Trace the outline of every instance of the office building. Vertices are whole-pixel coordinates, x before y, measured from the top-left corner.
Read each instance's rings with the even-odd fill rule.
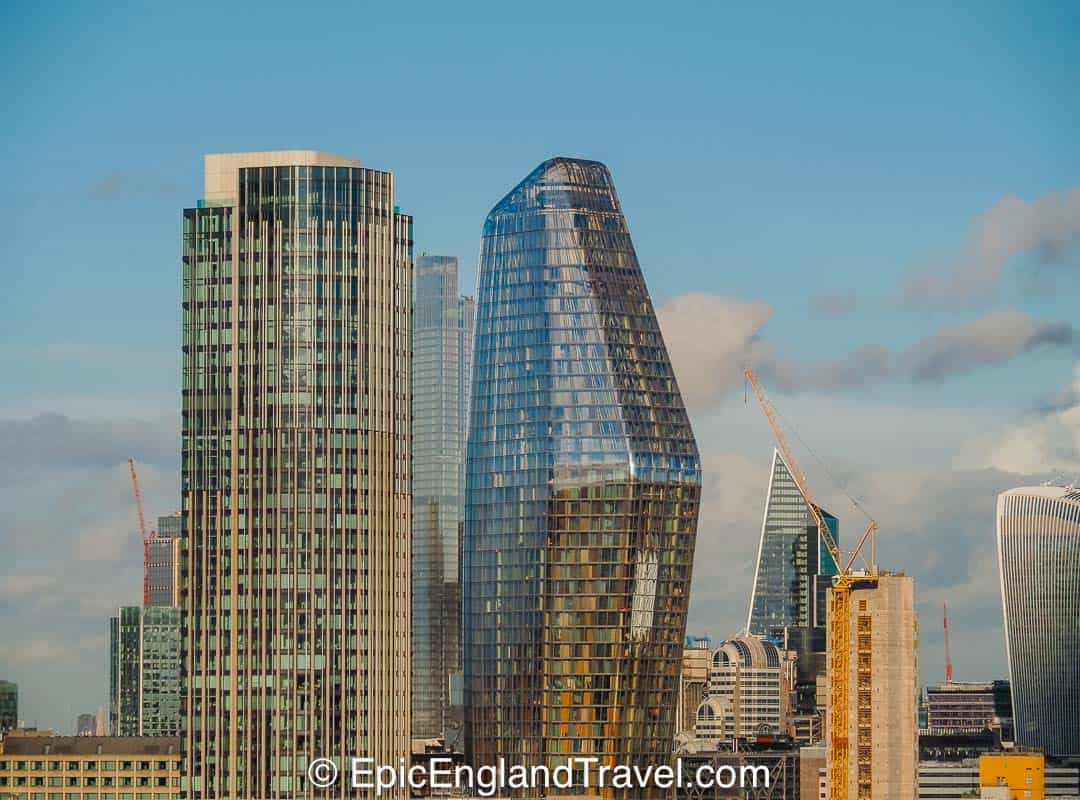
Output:
[[[679,753],[685,776],[697,776],[699,770],[707,766],[710,770],[707,774],[718,774],[722,777],[734,770],[734,774],[758,775],[758,785],[732,788],[715,784],[699,785],[691,777],[682,785],[677,785],[672,793],[664,796],[682,800],[801,800],[801,752],[786,740],[768,742],[768,737],[761,737],[761,742],[756,741],[737,751],[710,749],[688,749]],[[760,772],[763,768],[768,772],[767,784]]]
[[[683,650],[680,683],[680,691],[675,728],[676,735],[693,736],[697,710],[705,696],[708,687],[713,653],[710,639],[687,637],[687,642]]]
[[[466,486],[464,545],[464,655],[467,755],[480,766],[506,756],[509,763],[560,765],[572,755],[594,755],[617,764],[646,766],[667,762],[671,754],[700,495],[701,469],[695,441],[609,171],[597,162],[556,157],[541,164],[499,202],[487,217],[481,249]]]
[[[180,796],[180,740],[174,737],[102,737],[93,735],[68,737],[19,730],[7,733],[0,742],[0,797],[9,800],[178,800]]]
[[[180,607],[180,579],[182,536],[182,517],[180,513],[158,517],[156,535],[149,543],[149,605]]]
[[[926,727],[929,732],[941,734],[954,733],[975,733],[987,729],[997,731],[1000,739],[1004,741],[1013,741],[1012,704],[1009,681],[998,680],[986,682],[952,682],[926,687]]]
[[[1080,618],[1080,490],[1051,486],[1012,489],[999,495],[997,502],[997,540],[1001,589],[1016,741],[1021,746],[1038,749],[1048,755],[1080,755]]]
[[[826,782],[827,766],[827,752],[824,744],[819,742],[812,745],[802,746],[799,751],[799,776],[800,800],[827,800],[827,786]]]
[[[1004,778],[1007,788],[1013,782],[1017,795],[1010,793],[1010,800],[1034,800],[1036,775],[1034,771],[1040,761],[1044,761],[1042,780],[1044,796],[1048,798],[1075,798],[1080,796],[1080,767],[1046,760],[1039,753],[1006,751],[987,754],[977,757],[954,761],[940,760],[924,760],[919,763],[919,800],[957,800],[979,796],[984,786],[996,786],[998,778]],[[1027,785],[1030,767],[1032,783]],[[1031,798],[1024,795],[1025,791],[1032,791]],[[982,759],[987,759],[985,772]]]
[[[851,633],[847,680],[847,750],[848,754],[847,797],[851,800],[914,800],[917,792],[918,738],[917,734],[918,668],[918,626],[914,603],[914,580],[906,575],[882,574],[871,580],[854,583],[850,592],[848,628]],[[834,725],[828,724],[825,741],[832,752],[835,734]],[[828,676],[830,686],[835,686],[830,665]],[[833,713],[834,698],[830,696],[830,718]]]
[[[783,649],[795,651],[797,668],[794,711],[800,718],[800,741],[809,744],[805,736],[819,736],[825,712],[825,696],[818,690],[826,671],[826,606],[829,589],[837,568],[823,540],[814,516],[799,492],[797,485],[779,451],[774,449],[759,544],[759,550],[746,629],[753,635],[766,637]],[[819,507],[834,539],[838,542],[838,519]]]
[[[412,653],[412,735],[416,738],[438,737],[447,733],[451,702],[451,683],[460,683],[460,529],[464,514],[464,461],[468,419],[475,300],[458,294],[458,263],[456,258],[423,254],[416,259],[413,293],[413,351],[412,370],[413,436]]]
[[[19,725],[18,708],[18,687],[16,683],[5,680],[0,680],[0,731],[15,729]]]
[[[1018,752],[984,753],[979,760],[979,784],[984,794],[987,787],[1003,787],[1008,793],[1003,795],[1003,800],[1042,800],[1045,796],[1045,760],[1041,753]]]
[[[764,636],[779,644],[784,641],[785,628],[825,628],[827,593],[837,569],[819,532],[816,523],[779,451],[774,449],[747,627],[751,635]],[[838,522],[836,517],[820,508],[834,540],[838,542]]]
[[[76,724],[76,735],[81,736],[91,736],[96,734],[96,719],[95,714],[85,713],[77,715]]]
[[[178,736],[181,728],[181,614],[179,609],[167,606],[136,607],[120,607],[118,615],[110,619],[110,731],[113,736]]]
[[[304,775],[311,759],[362,754],[389,765],[410,753],[410,349],[412,221],[395,206],[394,176],[347,159],[307,150],[206,156],[204,200],[183,212],[183,326],[182,505],[185,547],[184,788],[188,798],[302,798],[315,791]],[[352,790],[341,780],[331,793],[342,796]]]
[[[767,639],[750,636],[740,636],[727,640],[712,654],[709,680],[705,696],[697,710],[695,732],[696,738],[716,742],[737,737],[751,737],[760,735],[789,736],[793,735],[791,700],[795,678],[795,653],[781,650]]]

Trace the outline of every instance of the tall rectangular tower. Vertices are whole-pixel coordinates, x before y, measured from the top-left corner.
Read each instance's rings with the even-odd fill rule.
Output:
[[[393,174],[361,167],[357,161],[310,151],[207,155],[204,200],[183,213],[183,398],[182,509],[184,524],[184,790],[189,798],[309,798],[315,790],[304,777],[310,760],[364,754],[389,765],[408,752],[410,679],[410,285],[413,222],[395,206]],[[336,797],[351,791],[344,779],[327,792]]]
[[[415,260],[414,289],[412,386],[413,394],[413,533],[412,566],[413,594],[412,735],[420,739],[445,735],[451,743],[458,720],[450,720],[450,684],[460,680],[460,613],[459,538],[464,506],[464,459],[468,420],[469,381],[471,377],[474,299],[458,295],[458,259],[444,256],[422,255]]]
[[[914,580],[908,575],[882,574],[871,580],[853,583],[848,604],[849,653],[847,683],[847,746],[848,756],[847,797],[851,800],[915,800],[918,794],[918,625],[914,602]],[[827,745],[834,748],[834,732],[830,725],[827,732]],[[828,625],[834,625],[830,603]],[[833,684],[830,659],[829,684]],[[831,716],[834,700],[829,698]]]
[[[110,730],[114,736],[178,736],[181,725],[180,700],[181,652],[180,622],[182,614],[178,608],[167,606],[137,607],[120,607],[118,615],[110,619]]]
[[[180,606],[180,573],[182,538],[182,516],[178,513],[158,517],[156,536],[149,544],[149,606]]]
[[[18,728],[18,687],[16,683],[5,680],[0,680],[0,731]]]

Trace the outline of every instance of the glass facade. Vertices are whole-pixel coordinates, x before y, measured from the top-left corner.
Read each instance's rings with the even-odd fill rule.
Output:
[[[506,757],[510,763],[560,765],[572,756],[597,756],[607,763],[647,765],[667,762],[671,753],[700,495],[700,462],[695,441],[609,171],[598,162],[559,158],[542,163],[495,206],[486,219],[481,250],[469,438],[467,451],[464,544],[464,656],[467,755],[478,765]]]
[[[412,386],[413,394],[413,522],[412,573],[413,590],[412,735],[420,739],[445,735],[452,743],[460,732],[460,712],[451,709],[451,682],[460,683],[460,529],[464,512],[464,467],[475,304],[473,298],[458,296],[458,259],[444,256],[422,255],[416,258],[414,283]]]
[[[390,765],[410,750],[410,345],[412,220],[395,207],[393,175],[360,167],[357,161],[308,151],[207,155],[205,201],[183,212],[183,379],[182,510],[184,526],[184,790],[187,798],[293,798],[352,794],[345,779],[324,794],[304,777],[314,758],[366,755]]]
[[[180,678],[181,674],[181,614],[178,608],[163,606],[159,607],[120,607],[118,615],[110,619],[110,728],[114,736],[178,736],[181,726]]]
[[[182,518],[180,513],[158,517],[157,523],[156,538],[151,540],[149,548],[149,575],[150,581],[149,606],[179,606],[180,600],[179,594],[182,535]]]
[[[18,688],[16,683],[0,679],[0,731],[13,729],[18,726]]]
[[[121,607],[117,616],[110,618],[110,663],[109,667],[110,685],[110,731],[113,736],[139,736],[140,652],[141,607]]]
[[[1000,494],[997,503],[997,542],[1016,743],[1055,756],[1080,756],[1080,609],[1080,490],[1049,486],[1014,489]]]
[[[827,596],[832,577],[838,570],[817,529],[817,525],[780,453],[774,450],[747,628],[751,634],[768,638],[775,643],[783,643],[786,628],[824,628]],[[820,508],[834,539],[838,542],[838,518]]]

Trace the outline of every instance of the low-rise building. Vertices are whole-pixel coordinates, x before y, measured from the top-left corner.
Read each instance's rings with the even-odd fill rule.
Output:
[[[960,800],[964,798],[977,797],[982,795],[980,759],[966,759],[959,761],[919,761],[919,800]],[[1048,761],[1043,769],[1043,796],[1047,798],[1074,798],[1080,796],[1080,766]],[[1035,790],[1021,788],[1020,800],[1035,800],[1034,792],[1030,798],[1024,796],[1022,792]],[[1015,762],[1019,766],[1023,762]]]
[[[15,730],[6,733],[0,743],[0,798],[7,800],[177,800],[180,796],[180,739],[175,737],[42,736],[34,732]]]
[[[687,642],[683,652],[681,667],[679,706],[676,713],[675,734],[693,733],[697,710],[706,693],[709,679],[712,656],[711,641],[706,637],[687,637]]]
[[[1042,753],[1008,752],[982,754],[979,760],[979,784],[982,791],[988,788],[1006,788],[1008,793],[1002,792],[1003,800],[1042,800],[1045,796],[1045,761]]]
[[[1012,703],[1010,685],[1007,679],[983,682],[950,682],[926,687],[926,729],[932,733],[973,733],[988,729],[995,730],[1004,741],[1013,741]]]

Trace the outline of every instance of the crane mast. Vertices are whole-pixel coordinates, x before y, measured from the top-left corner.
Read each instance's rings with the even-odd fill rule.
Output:
[[[808,483],[792,452],[779,420],[779,414],[766,395],[757,377],[748,367],[743,371],[769,423],[782,456],[799,492],[814,518],[821,538],[834,561],[838,573],[833,579],[833,589],[830,595],[830,628],[828,632],[830,687],[828,715],[830,740],[828,780],[830,800],[847,800],[850,758],[848,709],[850,696],[849,675],[851,661],[850,646],[850,597],[853,583],[876,585],[875,540],[876,523],[872,518],[860,540],[845,563],[835,539],[810,491]],[[871,554],[867,572],[855,574],[851,568],[856,557],[862,558],[862,547],[869,539]]]
[[[143,607],[148,606],[150,601],[150,577],[149,573],[150,551],[150,543],[156,536],[156,531],[148,528],[145,518],[142,496],[137,477],[134,459],[129,457],[128,462],[135,500],[143,549]]]

